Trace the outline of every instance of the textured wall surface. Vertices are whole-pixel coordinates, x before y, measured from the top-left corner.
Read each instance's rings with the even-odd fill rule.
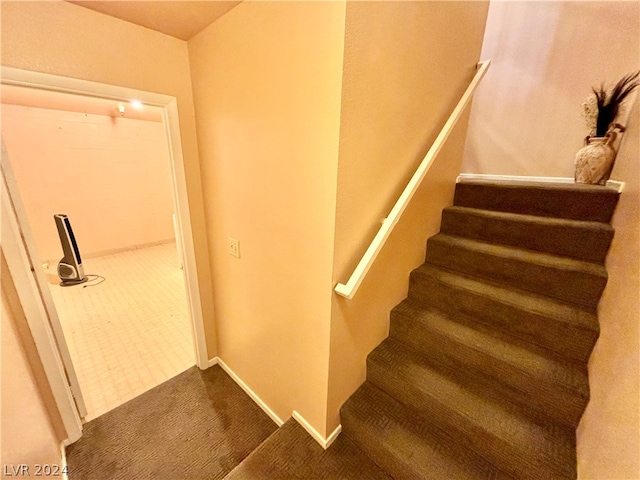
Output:
[[[640,4],[636,2],[560,1],[545,2],[527,1],[509,2],[493,1],[490,7],[482,53],[482,57],[492,59],[492,65],[474,97],[462,169],[463,173],[573,177],[575,153],[583,146],[583,141],[589,130],[581,115],[581,104],[591,92],[591,88],[614,83],[623,76],[640,68]]]
[[[345,283],[391,208],[422,159],[475,73],[483,35],[488,2],[349,2],[347,6],[336,215],[336,232],[333,281]],[[353,300],[346,300],[334,294],[332,301],[330,374],[327,430],[331,432],[339,423],[339,407],[364,380],[366,355],[387,336],[389,323],[389,312],[406,294],[409,272],[423,261],[426,238],[439,230],[441,209],[452,202],[455,179],[458,173],[466,127],[465,116],[452,136]]]
[[[212,265],[220,358],[283,420],[295,409],[324,436],[326,406],[332,264],[345,6],[343,2],[244,2],[189,41],[196,114]],[[240,240],[240,259],[229,255],[229,236]]]

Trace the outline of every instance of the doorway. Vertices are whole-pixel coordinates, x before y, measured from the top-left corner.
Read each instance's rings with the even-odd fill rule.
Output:
[[[129,105],[130,99],[136,98],[149,107],[157,109],[161,118],[165,136],[165,148],[168,152],[168,183],[174,197],[176,215],[175,220],[175,231],[178,242],[182,247],[180,253],[176,252],[175,244],[160,241],[155,245],[137,245],[131,249],[117,249],[83,259],[89,273],[94,267],[103,272],[109,271],[107,280],[103,284],[95,281],[65,289],[56,286],[52,291],[51,301],[47,302],[47,295],[42,291],[42,300],[49,313],[52,330],[56,331],[55,321],[62,319],[61,328],[65,322],[64,306],[59,313],[54,306],[53,297],[57,297],[57,304],[61,301],[69,303],[69,297],[81,292],[97,298],[101,286],[110,284],[114,287],[120,286],[131,292],[125,278],[134,276],[132,272],[118,273],[113,264],[125,264],[125,270],[133,265],[135,253],[143,264],[152,258],[165,258],[159,263],[172,270],[169,275],[174,283],[168,290],[175,292],[175,279],[182,283],[183,301],[186,330],[179,340],[175,334],[167,333],[169,345],[156,348],[172,355],[172,344],[180,344],[181,351],[191,346],[191,364],[197,363],[200,368],[208,368],[197,281],[195,274],[195,256],[193,250],[178,127],[176,123],[176,98],[142,92],[126,91],[121,88],[24,71],[3,68],[2,85],[10,85],[35,87],[40,90],[79,94],[85,97],[99,97]],[[127,384],[128,394],[140,393],[165,376],[171,376],[172,372],[167,370],[167,365],[153,367],[149,357],[130,355],[136,366],[146,368],[146,380],[139,377],[137,385]],[[49,285],[56,267],[42,257],[43,262],[33,261],[35,265],[49,268],[34,268],[34,274],[41,284]],[[33,235],[24,235],[25,245],[31,252],[31,258],[40,260]],[[160,277],[162,268],[156,269],[142,265],[141,269],[155,279]],[[72,389],[77,370],[65,363],[65,369]],[[26,215],[18,216],[18,222],[24,230],[30,231]],[[89,411],[87,418],[92,419],[110,405],[102,404],[99,410]],[[82,395],[75,392],[80,415],[84,417]],[[13,192],[9,189],[13,202],[19,196],[17,192],[20,186],[19,180]],[[114,373],[118,376],[127,367],[120,362]],[[64,360],[65,341],[58,341],[58,347]],[[123,352],[113,352],[118,358],[133,350],[125,347]],[[119,341],[114,341],[120,346],[124,345],[128,333]],[[158,324],[148,327],[153,331],[159,330]],[[11,159],[11,146],[7,144],[9,159]],[[106,340],[106,334],[102,340],[106,344],[115,342]],[[79,235],[78,242],[82,251],[82,240]],[[163,376],[156,375],[164,369]],[[130,321],[123,324],[131,326]],[[142,332],[146,339],[150,337]]]

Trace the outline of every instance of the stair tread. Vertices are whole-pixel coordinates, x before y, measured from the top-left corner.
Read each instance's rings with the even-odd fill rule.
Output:
[[[449,432],[438,429],[393,398],[366,381],[349,399],[342,408],[343,431],[361,445],[369,455],[395,478],[429,480],[439,480],[444,478],[462,480],[490,479],[495,480],[512,478],[499,470],[474,452],[461,446]]]
[[[522,189],[533,188],[539,190],[570,191],[568,192],[607,192],[613,195],[618,195],[618,189],[614,186],[573,183],[551,182],[545,182],[532,180],[528,181],[517,181],[506,179],[481,179],[463,178],[456,184],[461,185],[470,185],[493,186],[504,188]]]
[[[444,209],[442,214],[441,233],[503,245],[509,245],[526,249],[602,264],[614,234],[611,224],[601,222],[556,218],[459,206],[452,206]]]
[[[341,435],[326,451],[293,419],[289,419],[228,474],[223,480],[259,480],[288,479],[359,480],[363,479],[378,480],[393,480],[347,437]]]
[[[581,306],[586,309],[595,309],[607,281],[607,274],[603,265],[511,246],[501,245],[440,233],[430,238],[427,243],[426,262],[456,271],[465,272],[476,277],[495,281],[503,285],[508,285],[558,299],[565,302]]]
[[[536,223],[553,227],[560,227],[592,230],[609,232],[614,230],[610,224],[602,222],[582,220],[577,220],[536,215],[489,210],[469,207],[459,206],[454,205],[446,208],[445,210],[455,211],[477,216],[488,218],[492,218],[517,222],[530,223]]]
[[[431,241],[443,243],[453,246],[487,254],[496,257],[501,257],[558,269],[579,272],[583,272],[590,275],[607,278],[606,269],[602,265],[561,256],[544,253],[512,246],[493,244],[486,242],[440,233],[428,239]]]
[[[454,205],[481,208],[489,210],[520,213],[552,217],[605,222],[609,223],[620,195],[616,188],[604,186],[567,183],[527,182],[495,180],[465,179],[457,184],[454,197]]]
[[[476,278],[425,263],[413,271],[415,275],[426,275],[434,277],[440,282],[484,296],[492,297],[498,301],[528,312],[532,312],[553,319],[559,323],[563,323],[591,331],[598,332],[599,328],[597,317],[591,312],[586,311],[580,308],[552,298],[515,288]]]
[[[536,353],[513,343],[505,342],[503,338],[498,338],[485,332],[486,328],[479,324],[475,329],[463,323],[458,322],[434,308],[423,305],[411,298],[407,298],[394,309],[395,312],[406,315],[415,320],[420,322],[422,326],[436,332],[441,336],[445,336],[451,341],[465,346],[503,363],[524,373],[536,382],[543,382],[571,390],[583,398],[588,398],[589,394],[587,374],[584,368],[574,362],[567,361],[561,362]]]
[[[447,428],[455,428],[474,448],[492,450],[483,454],[499,458],[503,464],[497,466],[504,468],[513,462],[515,471],[522,473],[523,465],[528,465],[539,473],[549,474],[553,472],[562,476],[572,475],[567,469],[574,460],[572,451],[574,439],[568,429],[553,423],[543,426],[518,413],[506,403],[499,404],[472,391],[446,375],[446,367],[441,366],[437,368],[418,352],[389,337],[371,353],[371,363],[386,369],[394,381],[406,386],[405,395],[409,395],[409,387],[419,397],[409,401],[425,405],[427,396],[431,401],[423,415],[445,423]],[[407,398],[397,398],[401,402]]]

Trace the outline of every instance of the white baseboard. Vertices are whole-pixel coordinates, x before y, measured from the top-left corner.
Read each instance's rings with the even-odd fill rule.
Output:
[[[108,255],[125,252],[157,246],[175,242],[175,238],[169,238],[146,243],[142,244],[138,244],[109,249],[98,251],[93,252],[83,253],[82,257],[88,259],[92,258],[96,258]]]
[[[82,259],[91,259],[109,255],[147,248],[177,242],[173,237],[168,239],[164,239],[143,244],[138,244],[115,248],[91,252],[82,252]],[[53,269],[52,273],[56,273],[55,267],[60,259],[56,258],[52,259],[43,260],[43,264],[49,264],[49,268]]]
[[[324,448],[322,449],[327,449],[335,440],[341,432],[342,428],[340,424],[326,439],[298,412],[293,410],[292,417]]]
[[[215,357],[209,361],[209,366],[219,365],[247,394],[279,427],[283,425],[284,421],[241,379],[221,358]],[[323,449],[327,449],[335,440],[341,432],[342,428],[340,425],[326,438],[321,435],[300,413],[294,410],[292,416],[322,447]]]
[[[279,427],[283,425],[284,421],[272,410],[268,406],[251,388],[240,379],[223,360],[217,357],[209,362],[215,361],[247,394]]]
[[[463,183],[468,180],[501,181],[524,182],[552,183],[561,184],[572,184],[576,182],[573,177],[552,177],[530,176],[497,175],[489,174],[476,174],[462,173],[457,178],[456,183]],[[612,180],[608,180],[606,186],[615,190],[620,193],[624,187],[624,182]]]

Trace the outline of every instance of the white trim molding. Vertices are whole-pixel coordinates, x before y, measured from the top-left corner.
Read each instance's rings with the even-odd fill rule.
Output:
[[[463,183],[467,181],[489,181],[528,182],[540,183],[563,184],[574,184],[575,182],[574,178],[568,177],[554,177],[532,176],[497,175],[493,174],[478,174],[462,173],[457,178],[456,183]],[[620,193],[624,190],[624,182],[612,180],[607,180],[606,187],[613,189]]]
[[[197,364],[200,369],[208,368],[209,359],[207,351],[203,317],[196,264],[195,249],[193,237],[184,161],[182,150],[177,101],[177,97],[124,87],[2,66],[0,78],[1,83],[44,90],[69,93],[93,97],[125,101],[135,98],[146,104],[161,107],[170,157],[170,164],[172,175],[172,189],[176,210],[177,224],[182,237],[178,239],[183,247],[183,266],[187,297],[187,304],[192,325]]]
[[[71,443],[79,439],[82,434],[82,425],[78,409],[76,405],[54,334],[49,323],[49,318],[34,275],[37,271],[30,258],[16,211],[16,206],[9,190],[6,165],[7,157],[5,146],[2,141],[2,178],[0,186],[1,200],[1,239],[2,249],[30,331],[47,378],[67,436],[67,440]]]
[[[219,365],[268,416],[280,427],[284,424],[284,422],[244,381],[219,357],[209,360],[209,366]],[[294,410],[292,416],[309,434],[312,438],[318,442],[323,449],[327,449],[335,440],[341,432],[342,428],[340,424],[327,438],[322,435],[298,412]]]
[[[215,360],[220,366],[247,394],[279,427],[283,425],[284,421],[249,387],[223,360],[218,357],[211,362]]]
[[[326,450],[336,439],[342,430],[342,426],[340,425],[326,438],[319,433],[300,413],[294,410],[292,416],[310,435],[313,438]]]
[[[176,211],[178,229],[181,236],[178,240],[183,247],[183,269],[197,362],[199,369],[208,369],[209,364],[196,263],[195,249],[192,230],[184,161],[181,143],[177,99],[172,96],[66,77],[6,67],[1,67],[0,83],[4,84],[118,100],[138,99],[144,103],[162,108],[172,172],[172,189]],[[28,319],[43,364],[68,436],[64,441],[67,445],[79,439],[82,433],[81,415],[85,413],[80,391],[75,396],[80,399],[76,406],[71,389],[75,382],[73,374],[69,381],[65,369],[64,347],[53,336],[49,322],[57,319],[54,306],[32,298],[37,290],[31,272],[37,277],[45,275],[39,265],[35,266],[29,259],[29,252],[33,251],[29,236],[20,236],[20,231],[28,231],[28,224],[23,225],[12,209],[13,218],[8,230],[14,254],[8,255],[12,274],[20,282],[19,293],[23,307],[29,310]],[[10,161],[3,148],[3,172],[9,169]],[[3,193],[3,209],[9,206],[10,198]],[[3,223],[10,221],[7,215],[3,215]],[[72,363],[65,367],[71,372]],[[3,236],[3,250],[6,242]],[[3,174],[3,183],[7,180]]]

